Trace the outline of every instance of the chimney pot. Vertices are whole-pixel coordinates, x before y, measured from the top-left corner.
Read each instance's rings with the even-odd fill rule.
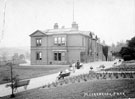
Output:
[[[58,23],[55,23],[54,25],[54,29],[58,29]]]
[[[72,28],[78,30],[78,24],[74,21],[72,24]]]

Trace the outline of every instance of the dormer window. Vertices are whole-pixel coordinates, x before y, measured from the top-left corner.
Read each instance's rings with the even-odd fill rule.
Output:
[[[41,46],[42,44],[42,39],[41,38],[37,38],[36,41],[36,46]]]

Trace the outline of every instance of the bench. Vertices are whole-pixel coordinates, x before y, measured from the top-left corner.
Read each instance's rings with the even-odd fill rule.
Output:
[[[14,91],[17,91],[17,88],[20,87],[24,87],[25,91],[26,90],[28,85],[29,85],[30,80],[23,80],[25,81],[20,81],[13,83],[13,87]],[[6,87],[10,86],[12,89],[12,84],[8,84],[7,86],[6,84]]]
[[[70,76],[70,72],[66,73],[59,74],[58,78],[57,76],[58,80],[62,79],[60,78],[64,79],[64,77]]]

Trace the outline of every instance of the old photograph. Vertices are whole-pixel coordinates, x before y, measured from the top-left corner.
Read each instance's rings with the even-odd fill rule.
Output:
[[[0,0],[0,99],[135,99],[135,0]]]

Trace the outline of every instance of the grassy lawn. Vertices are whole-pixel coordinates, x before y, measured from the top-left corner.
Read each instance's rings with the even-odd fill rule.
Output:
[[[125,98],[135,98],[135,79],[125,79],[121,80],[93,80],[85,82],[78,83],[74,83],[60,86],[55,88],[48,88],[50,89],[40,88],[31,90],[19,93],[17,93],[15,99],[108,99]],[[9,97],[4,97],[1,99],[6,99]],[[115,91],[115,95],[114,93]],[[86,94],[87,92],[87,96]]]
[[[15,75],[19,75],[19,79],[27,79],[37,77],[46,75],[59,72],[60,71],[65,69],[66,68],[68,67],[66,66],[53,66],[49,65],[51,66],[13,66],[13,74]],[[10,67],[8,66],[1,66],[0,69],[0,84],[7,82],[2,80],[4,79],[2,78],[9,77],[10,77]]]

